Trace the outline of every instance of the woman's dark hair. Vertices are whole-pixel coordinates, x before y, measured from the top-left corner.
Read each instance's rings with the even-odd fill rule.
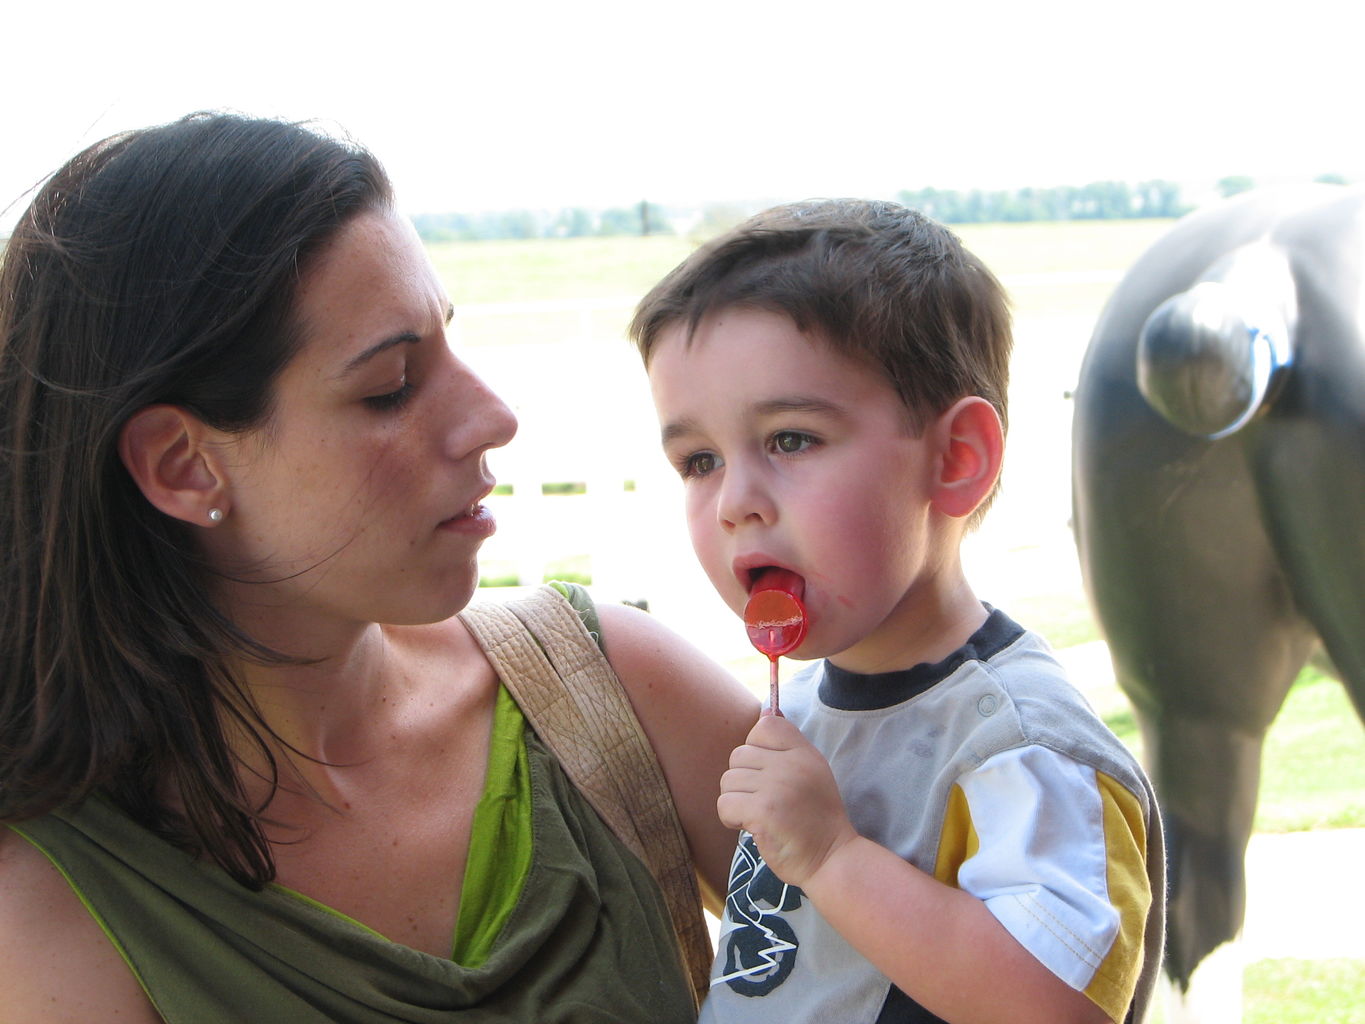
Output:
[[[168,125],[117,135],[85,149],[48,180],[14,228],[0,267],[0,822],[32,818],[101,792],[141,824],[255,886],[273,878],[273,860],[261,828],[262,807],[249,805],[229,732],[250,736],[274,776],[264,722],[227,666],[233,657],[280,660],[241,633],[210,601],[214,578],[195,544],[193,528],[154,509],[134,483],[117,454],[120,429],[134,412],[154,402],[182,406],[216,429],[240,432],[269,421],[275,378],[299,348],[300,332],[291,315],[296,288],[310,256],[356,214],[390,205],[390,185],[378,161],[359,147],[295,124],[218,114],[195,114]]]

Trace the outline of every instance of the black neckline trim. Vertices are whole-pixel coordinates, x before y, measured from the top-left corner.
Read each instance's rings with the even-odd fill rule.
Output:
[[[987,661],[1016,641],[1024,629],[999,609],[989,609],[988,618],[963,646],[938,663],[932,664],[921,663],[907,669],[875,674],[861,674],[842,669],[826,660],[823,666],[823,677],[819,686],[819,698],[826,705],[837,710],[856,711],[878,710],[894,706],[921,694],[948,677],[968,661]]]

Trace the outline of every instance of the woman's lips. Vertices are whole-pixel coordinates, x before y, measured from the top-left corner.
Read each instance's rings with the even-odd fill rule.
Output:
[[[491,536],[496,530],[496,520],[491,511],[481,503],[476,503],[458,515],[442,522],[438,526],[438,530],[484,537]]]

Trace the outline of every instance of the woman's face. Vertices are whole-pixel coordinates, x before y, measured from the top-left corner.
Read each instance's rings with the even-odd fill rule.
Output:
[[[309,264],[297,294],[295,315],[304,335],[301,350],[276,381],[273,412],[264,425],[223,444],[226,518],[208,534],[210,559],[229,578],[225,585],[231,616],[259,638],[307,629],[310,616],[318,622],[409,624],[443,620],[467,604],[477,584],[476,552],[496,526],[481,503],[494,485],[483,454],[513,438],[515,416],[448,347],[445,331],[452,308],[413,228],[394,214],[382,210],[356,216]]]

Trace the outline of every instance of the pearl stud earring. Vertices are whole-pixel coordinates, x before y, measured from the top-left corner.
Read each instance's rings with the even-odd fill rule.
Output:
[[[224,513],[222,509],[215,507],[208,509],[208,518],[211,522],[216,523],[221,522],[224,517]]]

